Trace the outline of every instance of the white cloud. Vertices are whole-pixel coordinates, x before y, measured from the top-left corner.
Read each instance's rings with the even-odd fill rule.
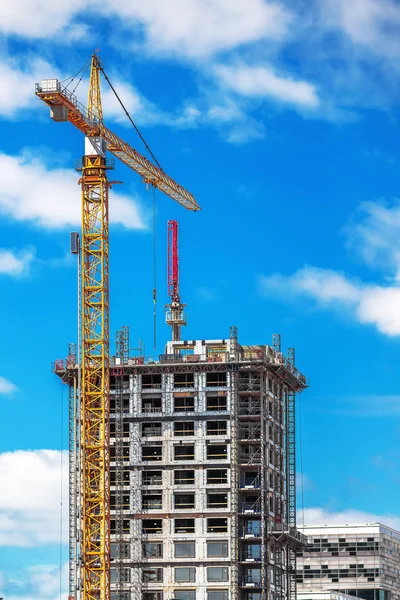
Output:
[[[313,481],[308,477],[302,473],[298,472],[296,474],[296,481],[297,493],[301,493],[305,491],[311,491],[315,489],[315,485]]]
[[[396,279],[400,279],[400,201],[396,199],[390,203],[384,200],[361,203],[355,214],[345,229],[347,240],[347,246],[365,262],[368,266],[382,269],[392,275],[394,274]]]
[[[14,392],[18,390],[17,386],[5,378],[1,376],[0,377],[0,394],[8,395],[13,393]]]
[[[291,18],[289,11],[283,8],[280,2],[273,2],[269,0],[247,0],[245,4],[240,0],[209,0],[205,2],[201,0],[153,0],[147,3],[140,0],[114,0],[108,3],[95,0],[90,9],[101,15],[115,17],[120,20],[119,28],[124,30],[134,43],[138,43],[138,31],[142,34],[148,53],[163,54],[167,53],[194,58],[207,56],[252,42],[265,39],[279,40],[286,36]],[[65,35],[69,41],[86,33],[85,25],[73,20],[89,11],[83,0],[61,0],[55,3],[50,0],[17,0],[12,4],[2,2],[0,8],[0,31],[4,34],[36,38],[61,40],[65,43]]]
[[[219,61],[217,67],[227,89],[246,98],[268,98],[302,110],[304,116],[338,122],[351,122],[358,118],[357,110],[372,107],[386,110],[400,98],[398,79],[400,48],[400,7],[395,0],[329,0],[323,2],[293,3],[268,0],[171,0],[167,1],[117,0],[107,3],[94,0],[89,9],[82,0],[62,0],[56,3],[45,0],[16,0],[17,6],[2,3],[0,10],[0,29],[4,34],[51,40],[63,43],[88,35],[87,18],[91,11],[108,20],[107,25],[112,32],[118,26],[118,34],[109,41],[131,50],[139,49],[156,58],[176,58],[191,61],[207,86],[213,71],[213,60]],[[15,57],[1,60],[0,115],[10,117],[33,103],[32,84],[44,76],[46,70],[38,68],[40,62],[28,56],[23,63],[17,63]],[[195,127],[214,123],[206,118],[207,109],[203,110],[194,103],[180,119],[179,109],[171,114],[147,100],[133,87],[123,81],[122,92],[129,91],[125,98],[140,124],[146,125],[163,124],[176,127]],[[246,121],[222,132],[226,140],[242,143]],[[110,117],[123,124],[123,116],[110,96]],[[252,44],[252,56],[258,57],[258,66],[245,64],[248,44]],[[264,137],[261,128],[252,123],[251,140]],[[297,74],[282,71],[286,56],[293,66],[289,69]],[[51,76],[58,70],[47,70]],[[239,61],[232,67],[232,60]]]
[[[0,274],[3,274],[13,276],[19,276],[27,273],[35,254],[33,248],[27,249],[15,252],[15,251],[7,249],[0,249]]]
[[[138,90],[128,83],[117,80],[113,84],[127,110],[134,118],[135,122],[142,125],[153,125],[162,122],[163,118],[163,113],[152,103],[141,95]],[[131,125],[116,97],[108,84],[104,84],[102,94],[102,101],[104,117],[105,121],[111,120],[123,125],[131,127]]]
[[[252,42],[265,39],[280,40],[286,36],[291,18],[289,11],[283,8],[281,3],[264,0],[247,0],[244,4],[243,0],[177,0],[144,2],[140,0],[115,0],[111,3],[102,4],[100,10],[120,18],[126,31],[129,27],[133,40],[139,24],[141,26],[148,52],[152,54],[173,54],[183,58],[202,58]]]
[[[319,101],[315,86],[305,81],[297,81],[290,77],[282,77],[275,74],[272,69],[261,66],[251,66],[243,64],[239,64],[234,66],[218,65],[215,68],[215,72],[222,82],[232,90],[237,93],[248,97],[259,98],[269,98],[281,102],[299,106],[305,108],[315,108],[319,106]]]
[[[15,156],[0,153],[0,177],[2,181],[2,193],[0,197],[0,212],[18,221],[29,221],[46,228],[60,228],[68,226],[78,226],[80,222],[80,192],[77,183],[77,176],[74,171],[62,168],[49,169],[40,159],[35,157],[32,151]],[[144,224],[138,206],[137,199],[110,191],[110,221],[131,229],[143,228]]]
[[[275,274],[260,278],[260,291],[267,296],[278,296],[286,300],[302,297],[311,299],[320,307],[344,311],[354,317],[359,323],[373,325],[380,332],[389,336],[400,336],[400,315],[398,308],[400,297],[400,201],[396,200],[390,203],[384,200],[373,202],[363,202],[344,229],[347,247],[360,257],[363,262],[370,267],[381,269],[390,274],[392,281],[381,283],[366,283],[343,273],[327,269],[306,266],[289,275]]]
[[[0,55],[0,116],[9,118],[13,118],[22,110],[36,105],[39,106],[40,102],[35,95],[35,84],[43,78],[46,73],[54,73],[55,69],[47,62],[37,57],[33,57],[29,55],[25,56],[23,61],[7,55]],[[5,3],[0,3],[2,7]]]
[[[373,54],[394,58],[400,54],[400,44],[398,36],[400,25],[400,6],[394,0],[351,0],[328,0],[323,7],[328,25],[340,27],[346,33],[355,45],[359,45],[368,50]]]
[[[357,285],[351,282],[342,274],[326,269],[321,269],[313,267],[305,267],[292,274],[294,275],[287,276],[276,274],[266,277],[262,277],[260,281],[262,290],[266,295],[274,294],[285,295],[288,291],[296,295],[307,295],[314,298],[322,304],[331,304],[335,302],[343,303],[344,302],[350,305],[356,304],[359,300],[359,289]]]
[[[120,98],[137,125],[146,126],[161,125],[185,129],[188,128],[197,127],[199,123],[203,118],[202,112],[195,106],[193,102],[169,112],[163,110],[146,98],[135,88],[130,84],[117,79],[113,84]],[[102,93],[102,101],[104,117],[105,122],[112,121],[116,122],[121,125],[131,128],[131,124],[115,95],[110,88],[105,87]]]
[[[400,301],[400,288],[393,286],[384,286],[361,283],[334,271],[312,267],[305,267],[288,276],[277,274],[260,278],[260,287],[263,294],[270,297],[278,295],[282,298],[292,299],[301,296],[311,298],[321,307],[345,310],[354,316],[359,323],[373,325],[379,332],[389,336],[395,336],[400,335],[400,315],[398,308]]]
[[[60,594],[60,567],[53,565],[38,565],[20,569],[16,568],[12,573],[4,573],[0,583],[0,594],[10,600],[67,600],[68,594],[67,590],[68,580],[68,563],[64,563],[61,570],[61,597]]]
[[[400,530],[400,516],[389,514],[379,515],[354,509],[348,509],[341,511],[334,512],[323,508],[304,508],[304,525],[337,525],[354,524],[379,523]],[[298,526],[301,530],[302,520],[302,514],[299,510],[298,519]]]
[[[222,129],[223,135],[228,142],[238,145],[249,143],[249,142],[264,139],[266,135],[266,130],[263,123],[252,118],[248,117],[238,121],[231,123],[229,127]]]
[[[64,451],[62,455],[63,467],[61,472],[61,452],[53,450],[38,450],[34,451],[17,451],[0,454],[0,478],[1,484],[0,505],[0,546],[33,546],[59,543],[60,531],[61,499],[61,481],[63,486],[63,525],[64,543],[68,537],[67,515],[68,511],[68,452]]]
[[[15,0],[12,2],[0,2],[0,31],[4,34],[35,38],[52,38],[58,36],[70,23],[77,11],[84,8],[85,4],[82,0],[60,0],[55,3],[50,0]],[[69,32],[64,31],[63,35]],[[75,30],[73,26],[73,34]]]

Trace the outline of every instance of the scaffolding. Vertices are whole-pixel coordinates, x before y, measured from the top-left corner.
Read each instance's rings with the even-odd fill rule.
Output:
[[[78,513],[79,473],[79,442],[80,426],[77,372],[73,379],[73,384],[69,386],[68,394],[69,418],[69,597],[75,597],[77,590],[77,555],[78,551],[77,547],[79,538]],[[68,349],[67,365],[71,368],[75,367],[77,360],[77,351],[75,343],[70,343]]]
[[[286,475],[287,489],[287,520],[289,527],[296,528],[296,449],[295,445],[296,441],[295,428],[295,410],[296,392],[290,389],[287,391],[286,422],[286,461],[287,471]],[[296,600],[296,549],[289,546],[288,554],[287,585],[289,600]],[[288,360],[289,364],[295,367],[295,348],[288,348]]]
[[[232,541],[231,560],[231,600],[237,600],[238,597],[239,583],[238,561],[239,559],[238,538],[239,534],[238,523],[238,498],[239,492],[238,469],[238,396],[237,389],[238,371],[236,363],[232,362],[229,373],[230,395],[230,417],[231,439],[231,461],[232,465],[231,472],[231,537]],[[237,349],[237,328],[234,326],[230,328],[230,360],[235,361]]]
[[[115,600],[122,600],[124,589],[124,537],[123,525],[125,510],[129,505],[126,507],[124,501],[125,492],[124,481],[125,462],[124,447],[124,422],[123,418],[124,410],[124,372],[122,367],[114,367],[112,371],[115,383],[114,390],[115,410],[113,422],[114,426],[114,453],[112,469],[115,478],[114,485],[114,496],[115,500],[114,509],[115,526],[113,538],[115,552],[113,564],[115,587]],[[121,339],[117,338],[117,343],[121,343]],[[118,352],[122,351],[118,348]]]

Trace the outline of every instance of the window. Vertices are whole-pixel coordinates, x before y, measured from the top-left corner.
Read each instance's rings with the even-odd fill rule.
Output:
[[[176,397],[175,395],[174,400],[174,412],[187,412],[194,411],[194,397],[192,396]]]
[[[227,433],[227,421],[208,421],[207,424],[207,435],[226,435]]]
[[[162,426],[161,422],[150,422],[146,423],[142,423],[142,437],[162,436]]]
[[[223,484],[228,483],[227,473],[227,469],[208,469],[207,472],[207,483],[208,485],[213,484]]]
[[[161,388],[161,374],[143,374],[142,377],[142,388]]]
[[[252,583],[256,585],[256,586],[260,585],[261,579],[261,570],[258,568],[248,568],[244,573],[244,583]]]
[[[243,560],[247,560],[249,559],[257,561],[261,561],[261,545],[259,544],[249,544],[244,546],[242,556],[243,556]]]
[[[195,558],[195,542],[175,542],[174,547],[174,554],[175,558]]]
[[[125,532],[129,532],[130,530],[130,523],[129,519],[124,519],[122,523],[122,530]],[[110,522],[110,531],[111,533],[115,533],[116,531],[116,523],[115,519],[111,519]]]
[[[147,542],[147,543],[143,543],[142,547],[143,549],[143,557],[146,558],[162,558],[163,556],[163,543]]]
[[[127,543],[121,543],[123,544],[115,543],[114,542],[110,544],[110,554],[111,558],[119,558],[121,554],[121,558],[130,558],[130,545]]]
[[[207,508],[226,508],[228,505],[228,497],[227,493],[208,493],[207,496]]]
[[[207,590],[207,600],[228,600],[229,598],[229,594],[228,590]]]
[[[177,600],[195,600],[195,590],[184,590],[180,589],[178,590],[174,590],[174,599]]]
[[[186,436],[193,436],[194,434],[194,422],[192,421],[184,421],[182,422],[176,422],[174,425],[174,435],[177,436],[181,437]]]
[[[261,600],[261,593],[259,592],[247,592],[246,599],[247,600]]]
[[[176,568],[175,569],[175,582],[195,582],[195,567],[178,567]]]
[[[216,533],[227,532],[228,530],[228,522],[227,518],[208,518],[207,521],[207,532],[210,533]]]
[[[259,474],[256,472],[248,471],[250,472],[245,472],[243,485],[244,487],[253,488],[259,488],[261,483],[261,479]]]
[[[259,536],[261,531],[260,521],[258,520],[248,520],[250,521],[245,521],[244,526],[244,535],[248,535]]]
[[[162,483],[162,471],[160,470],[157,470],[153,471],[143,471],[142,474],[142,485],[146,486],[151,485],[161,485]]]
[[[249,511],[257,512],[261,512],[261,500],[259,495],[251,494],[247,493],[242,496],[242,501],[240,504],[240,509],[242,512]]]
[[[161,591],[153,591],[151,592],[144,592],[142,596],[143,600],[163,600],[163,592]]]
[[[177,460],[181,461],[190,460],[194,460],[195,445],[180,445],[178,446],[174,446],[174,459]]]
[[[228,581],[228,577],[229,573],[228,567],[208,567],[207,570],[207,581],[211,582],[214,581],[221,581],[225,582]]]
[[[207,542],[207,557],[209,558],[224,557],[228,557],[228,541],[220,541],[218,542]]]
[[[144,568],[142,572],[142,581],[146,583],[153,583],[162,582],[163,580],[163,569],[161,568]]]
[[[209,387],[215,387],[226,386],[227,384],[227,376],[226,372],[211,372],[206,374],[206,386]]]
[[[118,461],[119,460],[121,459],[125,461],[129,460],[130,449],[129,444],[129,443],[124,442],[121,448],[120,447],[121,451],[118,457]],[[117,455],[117,447],[114,445],[110,447],[110,458],[111,460],[115,460]]]
[[[122,474],[122,481],[123,485],[129,485],[130,477],[130,472],[128,471],[123,471]],[[110,474],[110,481],[111,485],[115,485],[116,479],[116,471],[115,469],[111,467]]]
[[[143,397],[142,398],[142,412],[145,413],[161,413],[162,411],[162,401],[161,396],[152,398],[145,396]]]
[[[182,373],[180,374],[175,374],[174,377],[174,386],[177,387],[193,387],[194,385],[194,374],[192,373]]]
[[[111,568],[110,571],[110,578],[111,582],[115,582],[119,581],[124,582],[130,582],[130,569],[126,568],[123,568],[119,570]]]
[[[175,519],[175,533],[194,533],[195,531],[195,519]]]
[[[227,445],[225,444],[220,444],[218,445],[214,444],[212,445],[208,445],[207,448],[207,459],[226,459],[227,457]]]
[[[175,509],[191,509],[195,508],[195,494],[189,494],[178,493],[174,494],[174,503]]]
[[[123,399],[122,397],[122,402],[117,405],[116,401],[116,397],[113,395],[110,399],[110,412],[112,413],[116,413],[120,414],[121,413],[121,409],[122,407],[122,412],[126,414],[129,413],[129,394],[124,394]]]
[[[123,422],[122,430],[124,434],[126,434],[127,435],[123,437],[128,437],[130,432],[130,426],[129,422]],[[116,425],[115,421],[111,421],[110,424],[110,433],[113,438],[113,434],[115,434],[116,430]]]
[[[122,494],[118,499],[118,507],[120,508],[129,509],[130,505],[130,499],[129,494]],[[115,510],[117,505],[117,496],[113,491],[110,495],[110,506],[111,510]]]
[[[131,600],[131,593],[129,592],[111,592],[110,596],[111,600]]]
[[[155,534],[162,533],[162,519],[144,519],[142,523],[143,533],[146,534]]]
[[[161,444],[159,445],[143,446],[142,449],[142,460],[145,461],[162,461],[162,446]]]
[[[225,395],[221,396],[207,396],[207,411],[226,411],[227,409],[227,399]]]
[[[193,485],[195,481],[195,477],[194,470],[175,470],[174,475],[174,483],[177,485]]]
[[[162,495],[161,493],[159,494],[142,494],[142,509],[147,510],[162,509]]]

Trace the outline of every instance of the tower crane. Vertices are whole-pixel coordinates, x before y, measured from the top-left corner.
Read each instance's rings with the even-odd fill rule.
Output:
[[[178,221],[174,220],[168,220],[168,294],[171,299],[171,303],[166,306],[166,323],[172,327],[172,341],[180,341],[180,334],[181,326],[187,324],[183,308],[187,305],[180,303],[179,282],[179,263],[178,240]]]
[[[113,167],[113,161],[106,157],[108,151],[142,176],[142,181],[159,189],[187,209],[195,211],[200,208],[192,194],[173,180],[159,167],[140,154],[104,125],[100,89],[100,73],[107,78],[98,55],[94,53],[91,59],[91,65],[87,108],[80,104],[75,96],[56,79],[47,79],[36,85],[36,94],[50,109],[50,117],[57,122],[70,122],[85,135],[85,152],[78,169],[81,173],[80,183],[82,191],[81,284],[81,317],[80,322],[81,364],[79,409],[80,413],[80,489],[78,495],[78,527],[81,532],[79,566],[80,590],[70,589],[70,596],[75,597],[77,591],[81,600],[110,600],[110,451],[109,428],[110,400],[109,387],[110,377],[109,354],[109,270],[108,259],[109,251],[108,193],[113,183],[107,179],[107,171]]]

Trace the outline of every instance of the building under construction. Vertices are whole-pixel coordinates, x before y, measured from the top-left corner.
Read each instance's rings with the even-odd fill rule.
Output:
[[[111,599],[119,600],[296,600],[296,554],[307,540],[296,528],[295,479],[295,396],[306,387],[306,378],[296,369],[294,350],[289,348],[287,357],[281,352],[279,335],[274,335],[272,345],[245,346],[238,343],[236,328],[232,326],[229,339],[168,342],[164,354],[155,360],[129,356],[129,330],[125,327],[117,335],[117,351],[110,364],[111,556]],[[79,375],[73,348],[67,361],[57,361],[55,371],[70,387],[70,595],[80,598],[80,567],[85,558],[81,553],[79,508],[81,504],[76,492],[79,487],[79,425],[76,421],[76,382]]]

